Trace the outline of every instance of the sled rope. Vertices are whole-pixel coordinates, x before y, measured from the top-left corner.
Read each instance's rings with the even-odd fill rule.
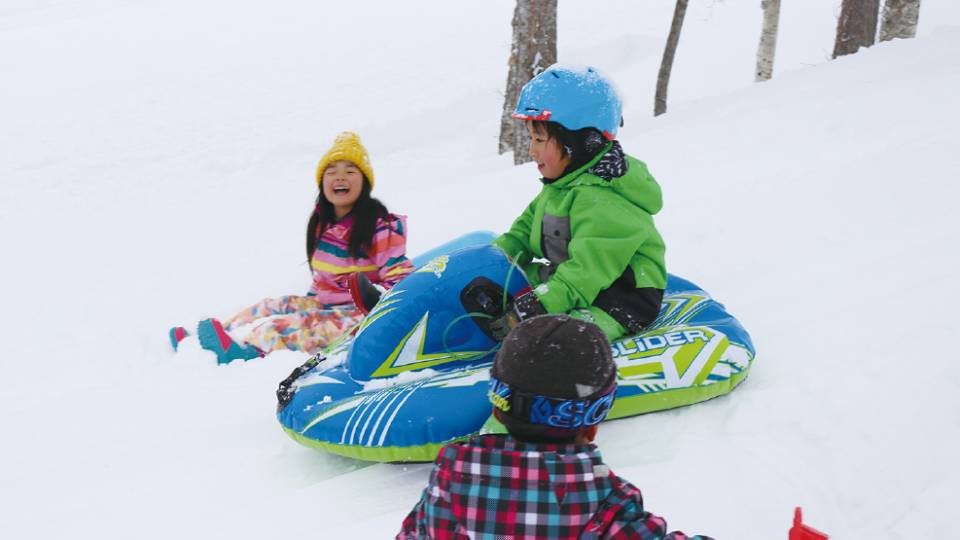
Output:
[[[478,312],[469,312],[455,318],[447,325],[442,336],[442,344],[446,353],[457,354],[450,350],[448,343],[448,334],[453,325],[463,319],[467,318],[478,317],[488,319],[495,319],[494,316]],[[522,254],[518,252],[514,257],[510,259],[510,267],[506,275],[503,291],[501,313],[506,313],[508,307],[509,285],[513,271],[517,266],[514,261]],[[496,343],[494,347],[484,353],[484,356],[497,351],[500,347],[500,343]]]

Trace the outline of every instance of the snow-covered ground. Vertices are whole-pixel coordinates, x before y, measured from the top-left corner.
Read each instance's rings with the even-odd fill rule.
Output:
[[[261,361],[219,367],[192,339],[174,356],[165,341],[168,326],[232,312],[263,297],[302,291],[308,283],[301,236],[314,197],[313,166],[339,130],[357,129],[369,147],[378,176],[376,195],[410,219],[410,251],[416,254],[456,234],[476,229],[504,230],[537,190],[535,169],[495,154],[513,2],[312,2],[92,0],[4,0],[0,7],[0,226],[3,353],[0,363],[0,538],[385,538],[393,533],[425,483],[428,465],[374,465],[314,452],[287,439],[274,418],[276,384],[304,359],[299,353],[276,353]],[[748,381],[732,395],[699,405],[605,424],[598,441],[614,469],[643,488],[647,505],[676,527],[725,539],[784,538],[795,505],[803,505],[809,522],[839,538],[909,538],[951,535],[960,448],[960,384],[951,337],[960,300],[956,171],[960,116],[960,6],[950,0],[924,0],[919,39],[884,44],[828,63],[839,0],[784,3],[775,80],[752,84],[753,57],[760,26],[759,2],[692,0],[674,70],[669,114],[651,118],[655,77],[673,1],[562,2],[559,23],[561,61],[596,64],[614,77],[627,100],[622,141],[627,151],[647,161],[664,188],[666,207],[657,222],[668,244],[668,269],[702,284],[739,317],[753,335],[760,356]]]

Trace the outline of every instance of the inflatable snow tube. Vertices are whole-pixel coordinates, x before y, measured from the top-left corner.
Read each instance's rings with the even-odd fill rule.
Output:
[[[465,248],[432,258],[386,293],[352,335],[345,336],[299,368],[280,385],[277,416],[283,428],[292,438],[310,447],[362,460],[397,462],[433,460],[442,445],[478,432],[492,415],[487,397],[489,370],[497,345],[490,335],[484,313],[511,300],[528,286],[525,277],[496,247],[485,245]],[[618,391],[608,420],[697,403],[732,391],[747,375],[756,353],[748,333],[721,305],[693,283],[670,274],[659,317],[644,332],[612,342],[613,355],[618,367]]]

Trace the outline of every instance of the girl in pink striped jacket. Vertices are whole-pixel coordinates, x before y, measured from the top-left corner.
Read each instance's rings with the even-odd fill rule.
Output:
[[[405,257],[406,217],[390,213],[382,203],[369,195],[374,186],[374,177],[368,154],[356,133],[345,132],[336,137],[333,147],[321,158],[317,171],[318,193],[315,208],[307,225],[306,250],[313,277],[307,296],[285,296],[265,299],[222,322],[215,319],[202,320],[198,326],[198,337],[203,348],[216,352],[219,363],[227,363],[235,359],[251,359],[276,350],[287,349],[315,353],[360,321],[364,315],[352,299],[350,281],[358,275],[383,289],[388,289],[413,270],[413,264]],[[240,344],[227,332],[252,323],[256,323]],[[175,348],[187,332],[181,327],[171,329],[171,341]]]

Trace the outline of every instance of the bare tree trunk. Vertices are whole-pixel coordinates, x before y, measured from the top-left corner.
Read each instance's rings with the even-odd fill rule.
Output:
[[[920,0],[886,0],[884,5],[879,40],[883,42],[898,38],[907,39],[915,37],[918,22],[920,6]]]
[[[855,53],[862,47],[869,47],[874,44],[876,35],[880,0],[843,0],[837,31],[833,58]]]
[[[763,22],[762,31],[757,54],[756,77],[757,82],[768,80],[772,77],[777,42],[780,7],[780,0],[761,0],[761,5],[763,12]]]
[[[557,0],[517,0],[512,23],[513,31],[511,51],[499,140],[499,154],[513,151],[515,164],[529,162],[529,141],[525,126],[511,117],[517,102],[520,91],[529,80],[557,61]]]
[[[654,115],[657,116],[666,112],[667,108],[667,93],[673,62],[681,31],[687,7],[688,0],[677,0],[671,26],[658,75],[655,99]]]

